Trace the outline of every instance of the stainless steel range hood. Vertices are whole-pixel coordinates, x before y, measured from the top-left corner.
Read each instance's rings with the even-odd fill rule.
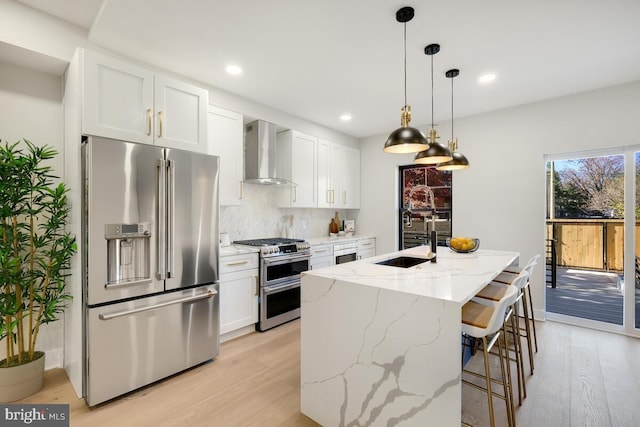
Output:
[[[290,184],[291,182],[285,179],[278,177],[277,170],[277,155],[276,132],[276,125],[262,120],[258,120],[246,125],[245,142],[245,174],[244,178],[246,182],[269,185],[278,184]]]

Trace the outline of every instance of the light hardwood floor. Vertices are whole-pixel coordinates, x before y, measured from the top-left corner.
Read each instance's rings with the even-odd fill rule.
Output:
[[[220,355],[216,360],[96,407],[88,408],[75,394],[63,370],[57,368],[46,373],[44,390],[22,401],[26,403],[69,403],[71,426],[221,426],[263,427],[276,426],[317,426],[314,422],[300,413],[299,383],[300,379],[299,320],[263,333],[255,333],[223,344]],[[533,376],[527,375],[527,397],[516,412],[518,425],[535,427],[572,426],[640,426],[640,339],[633,338],[551,322],[538,323],[539,351],[535,357],[536,368]],[[475,426],[488,426],[485,394],[463,385],[463,421]],[[495,404],[498,425],[506,425],[503,401],[496,400]]]

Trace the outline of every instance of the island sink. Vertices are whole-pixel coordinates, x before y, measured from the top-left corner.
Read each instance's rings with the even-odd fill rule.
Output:
[[[418,258],[405,256],[401,256],[378,262],[375,264],[382,265],[392,266],[394,267],[409,268],[422,263],[429,261],[429,259],[423,258]]]

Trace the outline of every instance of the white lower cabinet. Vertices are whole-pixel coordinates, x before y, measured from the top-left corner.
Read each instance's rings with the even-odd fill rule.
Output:
[[[220,326],[221,342],[253,331],[258,319],[259,272],[257,252],[248,254],[224,256],[220,257],[220,284],[219,288],[220,300]]]
[[[376,238],[367,238],[358,240],[358,260],[367,258],[375,256],[376,246]]]
[[[329,266],[334,264],[333,255],[333,244],[323,244],[319,245],[311,245],[311,253],[310,266],[312,270],[315,269]]]

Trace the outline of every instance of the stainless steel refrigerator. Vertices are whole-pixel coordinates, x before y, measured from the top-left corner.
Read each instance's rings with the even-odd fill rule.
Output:
[[[219,351],[218,246],[218,193],[219,157],[96,137],[87,137],[83,142],[83,236],[85,244],[82,256],[85,346],[83,393],[88,404],[92,406],[216,357]]]

